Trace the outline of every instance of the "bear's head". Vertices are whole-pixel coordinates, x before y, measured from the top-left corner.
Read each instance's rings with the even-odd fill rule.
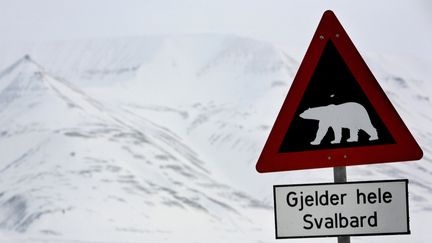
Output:
[[[313,109],[315,108],[308,108],[308,109],[301,113],[299,116],[304,119],[316,119],[316,117],[314,117],[314,114]]]
[[[327,106],[315,107],[309,108],[300,114],[299,116],[304,119],[318,120],[322,120],[324,117],[328,116],[329,113],[334,106],[335,105],[329,105]]]

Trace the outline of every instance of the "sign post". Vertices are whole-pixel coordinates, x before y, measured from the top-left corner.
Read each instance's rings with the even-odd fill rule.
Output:
[[[333,167],[334,175],[334,183],[273,186],[276,226],[276,239],[338,236],[338,243],[350,243],[350,236],[401,234],[410,234],[408,215],[408,180],[347,182],[346,166],[355,165],[415,160],[422,159],[423,152],[397,112],[333,12],[328,10],[324,13],[307,51],[269,135],[256,165],[257,171],[261,173],[318,168]]]
[[[340,167],[335,167],[333,168],[334,178],[334,182],[337,183],[342,183],[347,182],[347,174],[345,165]],[[350,243],[350,237],[348,236],[339,236],[338,239],[338,243]]]

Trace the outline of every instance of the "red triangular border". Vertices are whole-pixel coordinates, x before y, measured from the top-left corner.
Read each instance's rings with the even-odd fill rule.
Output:
[[[421,149],[389,100],[338,20],[332,11],[328,10],[324,13],[285,100],[257,163],[256,168],[258,172],[270,172],[329,167],[404,161],[422,159],[423,153]],[[279,149],[286,134],[296,111],[308,86],[326,44],[330,38],[375,110],[395,140],[395,144],[391,144],[343,148],[327,149],[312,151],[279,153]]]

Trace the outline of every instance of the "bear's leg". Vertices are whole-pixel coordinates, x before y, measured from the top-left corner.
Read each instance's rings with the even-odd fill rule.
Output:
[[[333,144],[339,144],[341,142],[342,134],[342,128],[338,127],[333,127],[334,135],[335,137],[333,141],[330,142]]]
[[[359,129],[355,129],[354,128],[350,129],[350,136],[348,140],[347,138],[347,142],[358,142],[358,135]]]
[[[318,131],[317,131],[315,139],[309,144],[314,145],[319,145],[327,132],[329,126],[325,125],[320,123],[319,126]]]
[[[377,131],[374,127],[370,127],[372,128],[368,129],[368,131],[365,131],[370,135],[369,140],[369,141],[378,140],[378,135]]]

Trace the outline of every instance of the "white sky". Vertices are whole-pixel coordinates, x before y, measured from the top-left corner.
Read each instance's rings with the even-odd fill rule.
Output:
[[[279,43],[285,43],[300,49],[306,49],[315,30],[323,12],[327,9],[333,10],[360,51],[390,54],[406,54],[429,59],[432,55],[432,0],[364,0],[358,1],[336,0],[235,0],[68,0],[0,0],[0,35],[3,40],[64,40],[101,37],[135,36],[157,34],[212,33],[229,33]]]

